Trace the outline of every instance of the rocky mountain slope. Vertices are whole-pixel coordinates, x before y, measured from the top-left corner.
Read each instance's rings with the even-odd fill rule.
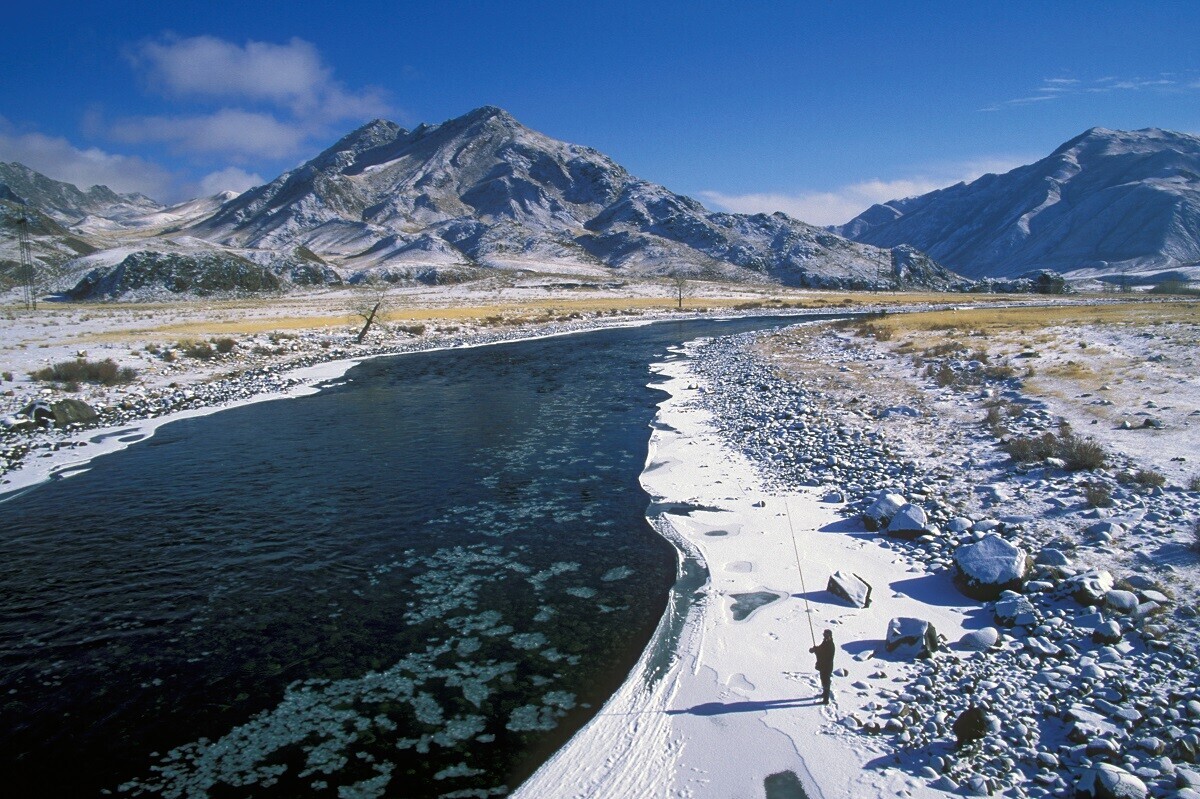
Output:
[[[160,204],[141,194],[119,194],[102,185],[93,186],[85,191],[72,184],[51,179],[17,162],[0,163],[0,199],[29,205],[67,227],[90,214],[116,220],[132,215],[152,213],[163,209]]]
[[[912,247],[882,248],[855,242],[783,215],[711,213],[697,201],[637,178],[597,150],[556,140],[526,128],[501,109],[487,106],[443,123],[408,130],[379,119],[352,132],[303,165],[241,195],[217,195],[166,208],[139,195],[119,195],[102,186],[83,191],[15,164],[0,170],[0,202],[10,195],[44,211],[57,228],[34,237],[46,267],[52,254],[84,255],[69,261],[58,255],[46,287],[80,299],[286,289],[292,286],[365,281],[443,282],[470,279],[495,269],[610,276],[615,271],[637,277],[671,275],[830,288],[947,287],[961,280]]]
[[[306,164],[225,204],[217,214],[186,231],[191,235],[232,247],[263,249],[302,245],[356,275],[376,275],[389,279],[431,276],[440,279],[483,267],[562,271],[623,271],[652,275],[673,273],[814,286],[947,285],[956,278],[911,249],[896,252],[859,244],[780,214],[754,216],[710,213],[697,201],[631,176],[625,169],[594,149],[557,141],[524,127],[500,108],[484,107],[439,125],[421,125],[410,132],[381,119],[356,130]]]
[[[1001,175],[992,174],[923,195],[874,206],[835,230],[852,239],[886,248],[909,243],[951,269],[970,278],[1015,276],[1036,269],[1050,269],[1073,278],[1131,275],[1166,277],[1200,276],[1200,137],[1156,129],[1117,131],[1094,128],[1069,141],[1042,160]]]

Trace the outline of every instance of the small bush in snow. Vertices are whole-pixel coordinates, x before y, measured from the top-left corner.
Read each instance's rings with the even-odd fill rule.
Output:
[[[1064,428],[1059,434],[1047,432],[1039,436],[1012,439],[1004,445],[1015,461],[1026,463],[1039,462],[1051,457],[1057,457],[1064,461],[1067,469],[1074,471],[1099,469],[1107,464],[1107,455],[1101,445],[1093,439],[1083,438]]]
[[[218,353],[227,354],[231,352],[236,346],[236,340],[230,337],[223,337],[214,340],[215,349]]]
[[[1145,488],[1157,487],[1161,487],[1165,485],[1166,479],[1164,475],[1152,469],[1139,469],[1133,476],[1132,481]]]
[[[64,361],[34,372],[30,376],[36,380],[63,384],[73,391],[77,391],[80,383],[86,382],[109,386],[131,382],[136,378],[137,371],[129,367],[121,367],[111,359],[100,361],[91,361],[81,358],[74,361]]]
[[[1092,470],[1103,468],[1107,462],[1107,455],[1101,445],[1093,439],[1087,439],[1065,430],[1061,435],[1058,456],[1066,462],[1067,468],[1074,471],[1081,470]]]
[[[1100,483],[1087,483],[1084,488],[1084,497],[1089,506],[1094,507],[1110,507],[1114,504],[1112,498],[1112,491],[1107,485]]]
[[[185,356],[202,360],[208,360],[214,357],[216,353],[211,344],[207,342],[187,342],[180,344],[180,348]]]
[[[1195,492],[1200,492],[1200,475],[1196,475],[1198,476],[1194,476],[1190,479],[1187,487],[1188,491]]]

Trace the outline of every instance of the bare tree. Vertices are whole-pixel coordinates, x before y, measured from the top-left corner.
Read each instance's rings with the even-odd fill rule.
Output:
[[[354,298],[350,311],[365,322],[356,337],[356,343],[362,343],[371,328],[382,312],[386,310],[388,299],[388,287],[386,283],[372,280],[368,280],[364,285],[362,293]]]
[[[685,296],[691,294],[691,288],[688,282],[686,274],[680,271],[677,271],[671,274],[672,283],[677,297],[677,309],[682,311],[682,302]]]

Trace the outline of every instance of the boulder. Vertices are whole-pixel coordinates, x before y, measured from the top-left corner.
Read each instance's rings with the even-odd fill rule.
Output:
[[[873,531],[884,529],[899,510],[907,503],[902,495],[887,493],[881,493],[863,513],[864,524],[868,530]]]
[[[909,617],[897,617],[889,621],[885,643],[886,652],[905,658],[927,658],[941,647],[935,627],[927,621]]]
[[[1070,559],[1061,550],[1050,547],[1041,549],[1036,559],[1036,564],[1041,565],[1055,567],[1069,567],[1071,563]]]
[[[952,728],[957,740],[957,746],[961,748],[975,741],[982,739],[991,732],[997,732],[1000,727],[998,719],[989,712],[987,708],[981,705],[973,705],[959,715],[953,723]]]
[[[888,534],[906,538],[914,538],[926,532],[928,528],[928,519],[924,510],[921,506],[909,503],[901,507],[893,516],[885,529]]]
[[[854,574],[847,574],[839,570],[833,573],[828,580],[827,590],[831,593],[847,602],[852,606],[858,608],[870,607],[872,587],[861,578]]]
[[[77,399],[65,399],[52,403],[42,400],[31,403],[21,410],[20,414],[40,425],[46,425],[53,424],[58,427],[64,427],[69,424],[91,422],[98,418],[98,413],[87,403]]]
[[[1103,603],[1107,594],[1114,586],[1114,580],[1110,572],[1094,570],[1072,578],[1069,582],[1073,597],[1081,604],[1088,605],[1099,605]]]
[[[995,647],[999,640],[999,631],[994,627],[986,627],[979,630],[972,631],[963,635],[959,642],[959,648],[970,651],[985,651]]]
[[[1097,763],[1089,768],[1080,775],[1076,783],[1075,790],[1076,799],[1145,799],[1149,794],[1147,786],[1139,777],[1117,766],[1107,763]]]
[[[1026,597],[1008,591],[996,603],[994,609],[994,617],[997,623],[1010,627],[1015,625],[1030,626],[1036,623],[1037,619],[1033,604]]]
[[[1105,604],[1110,608],[1121,613],[1131,613],[1139,607],[1139,601],[1137,595],[1128,591],[1114,589],[1108,591],[1105,596]]]
[[[1011,544],[998,535],[990,534],[977,542],[960,546],[954,553],[955,572],[955,582],[964,594],[974,599],[985,600],[996,599],[1003,590],[1019,590],[1024,583],[1029,559],[1024,550]]]
[[[956,517],[948,523],[947,528],[950,532],[957,533],[963,532],[972,528],[973,524],[972,520],[966,517]]]

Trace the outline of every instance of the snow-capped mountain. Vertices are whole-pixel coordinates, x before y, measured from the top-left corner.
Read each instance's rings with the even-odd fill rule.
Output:
[[[54,180],[17,162],[0,163],[0,198],[29,205],[63,225],[70,225],[89,215],[118,220],[133,215],[142,215],[162,210],[160,204],[141,194],[119,194],[102,185],[93,186],[85,191],[72,184]]]
[[[888,248],[906,243],[926,252],[944,266],[971,278],[1015,276],[1036,269],[1050,269],[1074,279],[1119,274],[1177,273],[1200,276],[1200,136],[1155,129],[1116,131],[1094,128],[1063,144],[1048,157],[1001,175],[992,174],[916,197],[876,205],[835,230],[858,241]]]
[[[713,214],[696,201],[637,178],[597,150],[558,141],[526,128],[500,108],[484,107],[438,125],[422,125],[410,131],[380,119],[356,130],[304,165],[225,204],[215,215],[187,230],[188,234],[227,246],[260,249],[303,246],[351,273],[374,273],[389,277],[492,268],[605,271],[615,268],[642,274],[664,274],[681,270],[696,275],[819,286],[946,285],[956,278],[911,249],[894,252],[860,244],[782,215]]]

